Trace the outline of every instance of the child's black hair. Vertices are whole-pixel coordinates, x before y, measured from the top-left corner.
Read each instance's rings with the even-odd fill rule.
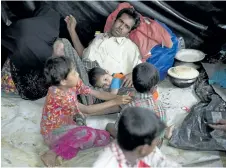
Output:
[[[103,69],[98,67],[94,67],[96,68],[93,68],[88,72],[89,82],[91,85],[95,87],[98,79],[99,79],[100,76],[107,74],[107,72]]]
[[[154,112],[147,108],[137,107],[129,107],[125,109],[124,109],[122,113],[122,115],[119,120],[118,127],[117,140],[120,147],[124,150],[128,151],[132,151],[139,146],[146,145],[144,144],[151,145],[153,140],[160,135],[165,128],[165,124],[156,116]]]
[[[143,63],[139,64],[133,69],[132,76],[133,83],[134,87],[138,92],[143,93],[149,92],[158,84],[159,80],[159,73],[155,66],[149,63]]]
[[[72,68],[74,68],[72,61],[69,57],[61,56],[54,57],[56,56],[52,57],[51,57],[46,60],[44,69],[44,73],[46,80],[47,84],[53,86],[58,86],[62,80],[66,79],[68,75],[72,70]]]

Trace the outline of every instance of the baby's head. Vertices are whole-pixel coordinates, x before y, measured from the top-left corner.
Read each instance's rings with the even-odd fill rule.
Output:
[[[154,112],[149,109],[145,108],[137,107],[128,107],[123,111],[119,121],[118,126],[117,140],[119,145],[122,150],[133,153],[133,154],[139,158],[142,158],[150,154],[156,146],[158,141],[158,136],[162,133],[165,128],[165,124],[156,116]]]
[[[101,68],[97,67],[92,69],[91,69],[88,74],[90,84],[95,87],[105,88],[109,88],[111,84],[113,78],[112,75],[111,75],[105,70]]]
[[[142,63],[140,64],[139,64],[134,68],[132,73],[132,77],[134,88],[135,88],[137,92],[142,93],[153,92],[155,88],[159,81],[159,75],[158,71],[155,67],[155,66],[149,63]]]
[[[79,74],[75,71],[75,67],[70,58],[63,56],[51,57],[46,61],[44,69],[44,74],[46,78],[47,83],[52,86],[62,86],[66,88],[68,88],[75,87],[77,84],[79,80]]]

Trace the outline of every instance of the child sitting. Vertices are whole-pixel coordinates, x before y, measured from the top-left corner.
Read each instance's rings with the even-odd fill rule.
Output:
[[[43,110],[41,122],[41,133],[43,137],[45,142],[51,149],[41,156],[41,158],[46,166],[54,166],[60,164],[61,160],[64,159],[68,160],[76,156],[79,150],[94,147],[107,145],[110,140],[109,133],[105,131],[100,130],[91,128],[86,126],[78,126],[76,122],[73,121],[73,116],[77,114],[83,115],[82,113],[90,114],[104,110],[114,106],[117,106],[130,101],[130,96],[118,96],[105,92],[101,92],[93,90],[83,84],[82,80],[79,78],[79,74],[75,71],[75,67],[72,62],[68,57],[60,56],[58,57],[52,57],[47,60],[45,65],[44,72],[47,82],[51,86],[48,91],[46,98],[45,104]],[[101,104],[86,106],[79,104],[76,96],[80,94],[90,94],[101,99],[110,101]]]
[[[146,167],[144,168],[159,167],[181,167],[179,164],[166,158],[156,146],[158,137],[163,131],[165,129],[165,125],[150,109],[138,107],[129,107],[124,109],[121,117],[118,124],[118,128],[117,141],[115,141],[107,147],[105,149],[100,155],[96,162],[94,163],[93,167],[99,168],[122,168],[135,167],[139,168]]]
[[[134,68],[132,74],[133,84],[136,91],[133,96],[133,101],[128,104],[124,106],[123,105],[120,107],[125,108],[133,106],[148,108],[152,111],[159,117],[161,121],[165,123],[166,121],[166,115],[164,110],[160,102],[161,101],[154,100],[153,97],[153,92],[155,89],[159,81],[159,75],[157,69],[152,65],[148,63],[141,63]],[[115,137],[117,132],[116,127],[117,129],[117,120],[115,124],[111,123],[107,124],[106,130],[109,131],[112,136]],[[172,131],[173,127],[168,127],[166,132],[165,133],[166,138],[170,138]],[[161,134],[159,142],[160,147],[162,142],[164,135],[165,134]],[[118,118],[119,119],[122,113],[121,112]]]
[[[125,77],[124,74],[120,73],[109,74],[106,70],[105,70],[101,68],[97,67],[92,69],[91,69],[88,74],[89,78],[89,81],[92,86],[106,89],[110,89],[110,92],[113,94],[118,94],[118,91],[121,87],[124,77]],[[158,93],[156,89],[154,92],[153,90],[153,95],[154,99],[157,99],[158,97]]]

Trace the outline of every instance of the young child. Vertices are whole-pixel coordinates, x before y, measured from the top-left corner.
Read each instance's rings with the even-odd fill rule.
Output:
[[[160,119],[162,122],[166,123],[166,115],[160,101],[156,100],[153,99],[153,93],[159,81],[159,75],[157,69],[152,65],[148,63],[141,63],[134,68],[132,74],[133,84],[136,91],[133,96],[133,100],[129,104],[120,106],[122,109],[133,106],[140,107],[142,107],[151,109]],[[117,120],[115,124],[111,123],[107,124],[106,130],[109,131],[112,136],[115,137],[117,132],[116,127],[117,129]],[[166,138],[170,138],[172,131],[173,127],[167,127],[166,132],[160,136],[159,145],[160,147],[162,142],[164,135],[165,134]],[[123,113],[120,113],[118,119],[119,121],[120,115]]]
[[[96,162],[94,163],[93,167],[98,168],[124,168],[135,167],[139,168],[146,167],[144,168],[159,167],[181,167],[179,164],[166,158],[156,146],[158,137],[163,131],[165,129],[165,125],[150,109],[138,107],[129,107],[124,109],[121,117],[118,124],[118,129],[117,140],[110,144],[100,155]]]
[[[118,91],[121,87],[124,77],[125,77],[124,74],[120,73],[109,74],[106,70],[105,70],[101,68],[97,67],[92,69],[91,69],[88,74],[89,78],[89,81],[92,86],[106,89],[110,89],[110,92],[113,94],[118,94]],[[154,99],[158,99],[158,94],[157,89],[155,90],[153,90],[153,95]]]
[[[83,114],[81,113],[91,114],[97,111],[103,111],[111,107],[120,105],[124,103],[128,103],[130,100],[130,96],[118,96],[105,92],[101,92],[93,90],[83,84],[82,80],[79,78],[79,74],[75,70],[75,68],[71,61],[68,57],[61,56],[57,57],[52,57],[47,60],[45,65],[44,72],[47,81],[51,86],[48,91],[48,92],[43,110],[41,122],[41,133],[43,137],[45,142],[51,149],[41,156],[41,158],[46,166],[53,166],[61,164],[62,158],[67,160],[75,157],[79,150],[94,147],[107,145],[110,139],[109,135],[106,131],[94,129],[89,127],[83,126],[78,126],[73,120],[73,116],[77,114]],[[101,104],[87,106],[79,104],[77,98],[78,94],[91,94],[94,96],[104,100],[111,100]]]
[[[108,89],[110,88],[110,92],[114,94],[117,94],[119,89],[121,86],[122,82],[124,78],[124,75],[121,73],[110,74],[105,70],[101,68],[97,67],[91,69],[88,74],[89,78],[89,81],[92,86],[101,88]]]

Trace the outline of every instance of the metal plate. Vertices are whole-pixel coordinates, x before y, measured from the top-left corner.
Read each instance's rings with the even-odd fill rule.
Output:
[[[189,62],[197,62],[203,60],[205,58],[205,54],[202,52],[198,50],[192,49],[180,49],[182,50],[178,51],[175,57],[175,59],[180,60],[178,61]]]

